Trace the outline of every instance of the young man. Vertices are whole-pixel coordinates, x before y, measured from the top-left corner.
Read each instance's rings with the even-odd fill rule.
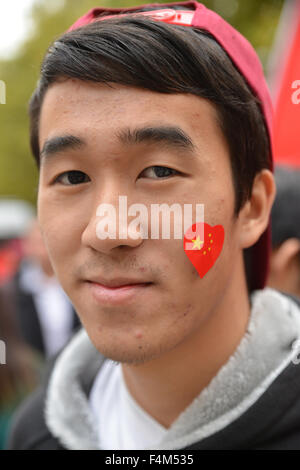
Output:
[[[18,413],[11,435],[10,449],[209,449],[300,448],[299,368],[295,365],[295,345],[300,335],[300,312],[296,303],[274,290],[264,289],[269,255],[269,217],[275,193],[270,142],[271,105],[259,60],[249,43],[217,15],[196,2],[136,7],[125,11],[93,9],[50,47],[43,63],[40,82],[30,104],[32,150],[40,167],[38,206],[39,221],[55,272],[79,315],[84,329],[65,347],[55,362],[48,381]],[[127,205],[141,204],[149,215],[154,204],[204,204],[204,223],[194,218],[192,222],[193,237],[186,229],[184,239],[152,237],[144,219],[135,232],[131,223],[134,212],[118,218],[117,236],[102,237],[99,227],[102,206],[119,209],[119,196],[127,196]],[[193,245],[187,249],[186,237]]]

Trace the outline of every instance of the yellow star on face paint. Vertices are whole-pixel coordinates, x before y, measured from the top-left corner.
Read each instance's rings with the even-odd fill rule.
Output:
[[[201,241],[199,236],[197,236],[197,238],[191,241],[195,244],[194,245],[192,249],[198,248],[200,251],[201,247],[202,249],[203,241]]]

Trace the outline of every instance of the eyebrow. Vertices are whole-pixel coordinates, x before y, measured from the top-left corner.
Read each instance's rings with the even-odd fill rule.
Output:
[[[73,135],[64,135],[62,136],[57,136],[46,140],[40,155],[41,159],[48,157],[52,155],[61,153],[66,150],[77,149],[87,144],[83,139]]]
[[[192,154],[195,148],[192,140],[181,128],[172,126],[159,126],[157,127],[146,127],[134,129],[127,128],[117,132],[116,136],[121,143],[132,145],[140,144],[146,142],[154,144],[164,144],[168,147],[175,149],[180,149]],[[41,160],[68,150],[77,150],[88,144],[83,138],[73,135],[54,136],[46,141],[40,154]]]
[[[184,150],[191,153],[195,150],[195,147],[192,140],[181,128],[172,126],[161,126],[157,127],[148,127],[140,128],[132,130],[129,127],[117,133],[117,135],[121,142],[128,144],[137,144],[147,142],[155,144],[161,143],[171,148]]]

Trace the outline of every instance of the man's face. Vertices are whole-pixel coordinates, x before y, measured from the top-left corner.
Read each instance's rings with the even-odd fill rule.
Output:
[[[100,352],[116,361],[138,363],[157,357],[194,337],[220,304],[227,290],[241,252],[238,242],[238,223],[234,216],[234,193],[228,148],[218,124],[216,111],[208,101],[192,95],[180,94],[162,94],[132,87],[68,80],[53,85],[46,94],[41,113],[39,143],[42,151],[38,204],[38,215],[45,242],[56,274],[75,307],[92,341]],[[215,264],[202,279],[184,252],[183,239],[151,239],[150,230],[148,239],[118,238],[101,240],[95,231],[100,218],[96,214],[98,206],[104,202],[115,206],[117,216],[119,196],[127,196],[127,207],[137,202],[146,206],[150,215],[150,204],[181,204],[204,204],[205,222],[211,225],[223,225],[225,233],[223,249]],[[107,294],[97,287],[97,279],[110,281],[120,277],[150,284]],[[153,128],[180,128],[193,143],[193,149],[167,141],[162,137],[154,137]],[[171,168],[159,174],[154,166]],[[153,129],[136,133],[137,129]],[[128,223],[136,217],[128,216]]]

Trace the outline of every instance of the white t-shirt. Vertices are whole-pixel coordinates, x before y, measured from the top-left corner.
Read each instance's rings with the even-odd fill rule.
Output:
[[[121,365],[110,360],[106,360],[97,375],[92,387],[89,399],[93,414],[95,416],[98,430],[99,442],[101,449],[114,450],[123,450],[144,449],[148,447],[154,447],[163,437],[168,430],[155,420],[137,404],[128,390],[124,379]]]

